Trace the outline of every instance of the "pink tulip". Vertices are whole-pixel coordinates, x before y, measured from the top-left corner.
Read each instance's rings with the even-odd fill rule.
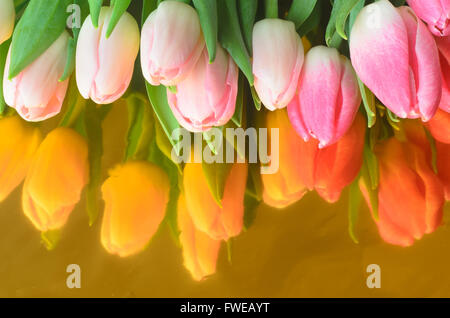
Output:
[[[429,28],[431,32],[437,36],[445,36],[450,35],[449,18],[450,20],[450,0],[407,0],[407,2],[416,14],[416,15],[427,23]]]
[[[190,6],[184,3],[176,1],[164,1],[158,7],[147,19],[142,29],[141,48],[141,63],[144,77],[150,84],[155,85],[164,84],[162,85],[173,86],[180,82],[192,69],[200,57],[203,49],[205,45],[197,12]]]
[[[357,18],[351,32],[350,45],[351,59],[356,72],[360,78],[385,106],[398,116],[402,118],[420,118],[424,121],[428,121],[436,112],[441,98],[441,81],[438,52],[433,37],[424,24],[418,19],[410,8],[405,6],[396,8],[387,0],[380,0],[362,9]]]
[[[304,48],[300,37],[296,32],[294,23],[285,20],[277,19],[265,19],[256,23],[253,30],[253,63],[254,85],[259,97],[264,105],[270,110],[280,109],[286,107],[295,95],[299,77],[304,60]]]
[[[15,19],[15,15],[14,0],[0,0],[0,44],[1,44],[10,38],[13,32]]]
[[[304,65],[300,76],[298,94],[291,102],[288,107],[289,118],[294,127],[303,139],[307,141],[312,137],[319,140],[319,148],[323,148],[338,141],[348,130],[351,126],[361,102],[361,98],[355,74],[349,60],[338,53],[337,49],[318,46],[313,48],[307,53]]]
[[[139,28],[133,16],[126,12],[123,14],[109,38],[106,38],[106,32],[112,13],[112,9],[104,6],[101,10],[99,20],[99,27],[95,28],[90,17],[86,18],[80,31],[77,47],[76,60],[76,76],[78,88],[82,96],[86,99],[90,98],[98,104],[108,104],[114,102],[124,94],[128,87],[132,77],[135,62],[139,49]]]
[[[209,129],[214,126],[221,126],[227,123],[234,114],[238,87],[238,68],[232,59],[219,44],[217,44],[216,57],[214,63],[209,63],[208,52],[205,48],[199,60],[189,75],[181,82],[176,87],[176,94],[168,89],[167,92],[169,104],[176,118],[181,125],[190,131],[195,132],[201,132]]]
[[[39,57],[29,65],[13,79],[8,79],[10,64],[11,46],[8,53],[4,74],[3,89],[6,104],[16,109],[20,116],[29,121],[42,121],[59,113],[66,94],[68,84],[68,80],[59,83],[59,80],[63,74],[66,62],[69,36],[65,30],[56,41]]]
[[[450,37],[436,37],[436,43],[439,50],[440,65],[441,69],[442,87],[442,95],[440,103],[439,108],[449,113],[450,113]]]

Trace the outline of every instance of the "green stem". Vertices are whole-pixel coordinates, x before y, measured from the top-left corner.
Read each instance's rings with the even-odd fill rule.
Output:
[[[277,19],[278,17],[278,0],[265,0],[265,14],[266,18],[273,19]]]

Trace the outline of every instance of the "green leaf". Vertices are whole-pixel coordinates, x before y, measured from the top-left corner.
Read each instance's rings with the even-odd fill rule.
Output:
[[[335,0],[333,6],[330,19],[326,31],[326,42],[328,46],[338,48],[342,40],[343,39],[347,40],[347,36],[345,33],[345,27],[348,17],[350,13],[360,0]]]
[[[4,102],[3,90],[3,86],[4,70],[7,56],[11,40],[9,40],[0,45],[0,114],[1,116],[4,112],[7,106],[5,100]]]
[[[122,0],[118,1],[115,1],[113,5],[113,11],[108,26],[106,33],[106,38],[109,38],[113,31],[115,27],[124,13],[125,13],[131,2],[131,0]]]
[[[248,52],[252,55],[252,36],[254,24],[258,7],[258,0],[246,0],[244,1],[238,1],[238,6],[239,18],[243,36]]]
[[[322,5],[323,1],[317,1],[317,2],[312,12],[304,23],[297,30],[301,37],[305,36],[307,34],[318,27],[320,23],[322,11]]]
[[[287,17],[287,19],[293,22],[294,22],[296,29],[298,30],[303,24],[309,18],[313,11],[316,5],[317,1],[318,0],[293,0],[292,4],[289,10]]]
[[[209,55],[209,60],[211,64],[215,60],[217,39],[218,37],[218,29],[217,6],[217,0],[207,0],[209,1],[201,0],[193,0],[193,3],[198,13],[200,21],[206,44]]]
[[[237,11],[236,0],[217,0],[219,16],[219,40],[222,45],[229,53],[239,67],[243,72],[252,86],[254,81],[250,59],[243,37],[240,27]]]
[[[251,88],[251,92],[252,98],[254,102],[255,107],[259,112],[262,104],[260,99],[253,85]]]
[[[359,13],[363,8],[365,5],[366,0],[359,0],[352,10],[351,9],[349,20],[349,29],[351,33],[352,28],[357,17]]]
[[[361,94],[364,107],[366,111],[368,122],[368,127],[370,128],[374,126],[376,122],[376,111],[375,96],[359,78],[356,79],[358,79],[358,83]]]
[[[66,26],[66,20],[67,14],[66,9],[71,0],[47,1],[49,0],[32,0],[29,4],[14,31],[12,43],[10,71],[8,75],[10,79],[15,77],[30,64],[50,47],[64,31]]]
[[[253,223],[256,217],[256,210],[262,200],[262,196],[263,188],[260,171],[260,164],[249,164],[249,177],[247,181],[246,191],[244,198],[244,229],[248,230]]]
[[[362,199],[362,194],[359,188],[359,177],[357,177],[350,186],[349,191],[348,219],[349,225],[348,223],[348,228],[349,234],[354,243],[358,244],[359,242],[356,235],[355,231],[355,227],[357,222],[359,210]]]
[[[66,127],[74,127],[82,114],[85,108],[87,102],[79,93],[78,88],[76,82],[74,78],[72,78],[69,83],[68,90],[62,107],[65,111],[64,115],[60,121],[59,126]]]
[[[16,15],[19,14],[20,11],[28,4],[29,0],[14,0],[14,3]],[[17,16],[16,17],[17,19]]]
[[[99,15],[100,15],[101,8],[103,4],[103,0],[88,0],[89,5],[90,9],[90,14],[93,25],[97,28],[98,28]]]
[[[179,129],[180,125],[174,116],[168,104],[167,97],[167,92],[165,87],[161,85],[159,86],[153,86],[146,82],[146,86],[148,95],[152,106],[155,113],[158,119],[172,146],[176,146],[177,141],[172,139],[172,133],[175,129]]]
[[[158,0],[143,0],[143,5],[141,21],[141,25],[143,25],[150,14],[156,9],[158,4]]]
[[[44,245],[48,251],[54,250],[60,240],[61,236],[61,231],[59,230],[52,230],[45,232],[41,232],[41,241]]]
[[[237,127],[241,127],[242,125],[242,120],[244,101],[244,85],[242,76],[239,73],[238,86],[238,91],[236,101],[235,111],[231,120],[234,122]]]
[[[232,164],[226,163],[207,163],[203,161],[202,166],[204,175],[207,181],[209,188],[214,199],[219,206],[222,207],[222,200],[225,188],[226,180],[230,171],[232,167]]]

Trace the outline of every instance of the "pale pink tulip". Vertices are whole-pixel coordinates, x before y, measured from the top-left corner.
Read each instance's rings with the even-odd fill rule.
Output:
[[[14,0],[0,0],[0,44],[1,44],[10,38],[13,32],[15,19],[15,15]]]
[[[231,118],[234,113],[238,87],[238,68],[232,59],[219,44],[217,44],[216,57],[214,63],[209,63],[208,53],[206,47],[194,68],[186,78],[176,86],[176,94],[167,88],[168,102],[176,118],[181,125],[190,131],[195,132],[201,132],[209,129],[214,126],[221,126],[227,123]]]
[[[176,1],[164,1],[158,7],[147,19],[142,29],[141,48],[141,62],[143,74],[145,78],[150,84],[155,85],[164,84],[162,85],[172,86],[178,83],[192,70],[200,56],[205,45],[197,12],[190,6],[184,3]]]
[[[387,0],[380,0],[362,9],[357,18],[351,32],[350,45],[351,59],[356,72],[360,78],[385,106],[398,116],[402,118],[420,118],[424,121],[428,121],[436,113],[441,97],[441,80],[438,51],[432,35],[423,22],[419,20],[411,9],[405,6],[396,8]]]
[[[20,116],[29,121],[42,121],[59,113],[66,94],[68,84],[68,80],[61,82],[59,80],[63,74],[67,58],[69,35],[65,30],[54,43],[39,57],[29,65],[13,79],[9,80],[8,78],[10,66],[11,50],[11,46],[8,53],[4,74],[3,89],[6,104],[16,109]]]
[[[407,0],[407,2],[416,14],[416,15],[427,23],[429,28],[431,32],[437,36],[445,36],[450,35],[450,29],[449,25],[450,17],[450,0]]]
[[[304,60],[304,48],[300,37],[296,32],[294,23],[289,21],[278,19],[265,19],[256,23],[253,30],[253,63],[254,85],[259,97],[267,109],[272,110],[286,107],[295,94],[300,74]]]
[[[102,7],[100,14],[98,28],[95,28],[90,17],[86,18],[81,29],[77,45],[76,62],[76,76],[78,88],[82,96],[86,99],[90,98],[98,104],[108,104],[113,102],[120,98],[126,91],[130,83],[132,76],[135,62],[139,49],[139,28],[136,21],[133,16],[126,12],[123,14],[109,38],[106,38],[106,33],[112,13],[112,9],[108,7]]]
[[[450,114],[450,37],[436,37],[436,43],[439,50],[440,65],[441,69],[442,87],[442,95],[440,103],[439,108]]]
[[[312,137],[319,141],[319,148],[325,147],[338,141],[348,130],[351,126],[361,102],[361,97],[355,74],[349,60],[343,56],[335,49],[322,46],[318,46],[313,48],[307,53],[299,81],[298,94],[291,102],[288,107],[289,118],[294,127],[306,142]]]

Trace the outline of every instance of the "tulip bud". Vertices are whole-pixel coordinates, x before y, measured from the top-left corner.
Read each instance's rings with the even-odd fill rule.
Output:
[[[42,137],[39,129],[25,124],[17,115],[0,119],[0,136],[4,136],[0,140],[0,202],[4,200],[23,180],[25,177],[34,155],[41,141]]]
[[[172,86],[178,84],[194,67],[201,55],[205,44],[202,33],[198,15],[194,8],[184,3],[177,1],[164,1],[159,5],[157,9],[150,14],[145,23],[142,30],[141,47],[141,60],[142,70],[145,78],[150,84],[155,85],[162,84],[168,86]]]
[[[125,257],[141,251],[147,244],[156,232],[164,217],[169,197],[170,186],[168,177],[162,169],[155,165],[142,161],[132,161],[116,167],[110,171],[110,177],[102,184],[102,193],[105,204],[105,209],[101,232],[101,243],[109,253]]]
[[[359,14],[351,31],[350,46],[351,60],[358,76],[385,106],[398,116],[402,118],[420,118],[424,121],[428,121],[435,113],[440,102],[442,87],[438,51],[432,35],[423,23],[418,19],[410,8],[405,6],[396,8],[387,0],[380,0],[363,8]]]
[[[450,160],[450,144],[441,143],[437,141],[436,144],[437,158],[437,162],[436,160],[437,165],[438,175],[444,187],[445,199],[450,202],[450,164],[449,166]]]
[[[14,29],[15,15],[14,0],[0,0],[0,45],[11,37]]]
[[[24,212],[38,230],[45,232],[63,227],[74,207],[78,203],[84,186],[88,183],[89,175],[88,148],[87,143],[81,135],[69,128],[59,127],[49,133],[39,147],[31,165],[25,180],[22,196],[22,203]]]
[[[57,40],[39,57],[29,65],[14,78],[10,80],[8,79],[10,66],[11,52],[11,47],[10,47],[6,61],[4,74],[3,89],[6,104],[16,109],[20,116],[28,121],[42,121],[59,113],[61,109],[66,93],[68,85],[68,79],[62,82],[59,81],[64,72],[67,58],[67,54],[69,39],[69,34],[64,30]]]
[[[183,252],[184,264],[195,280],[199,281],[206,277],[215,273],[218,254],[220,249],[221,241],[213,239],[203,232],[196,229],[194,225],[187,209],[185,199],[183,194],[181,194],[178,201],[178,216],[177,220],[180,233],[179,238]]]
[[[434,117],[427,123],[427,126],[434,138],[440,142],[450,144],[450,114],[444,111],[439,109],[436,113]]]
[[[439,106],[440,109],[450,113],[450,37],[437,37],[435,38],[439,53],[440,67],[441,71],[442,85],[442,95]]]
[[[309,145],[314,148],[318,146],[313,143],[305,143],[299,136],[290,123],[286,109],[282,109],[266,113],[266,123],[269,136],[267,140],[272,140],[270,135],[273,128],[279,128],[279,168],[277,172],[273,174],[262,174],[261,176],[264,187],[263,196],[263,201],[268,205],[277,208],[284,208],[300,200],[308,190],[302,181],[302,170],[306,168],[299,163],[299,161],[308,159],[313,160],[313,156],[305,157]],[[316,149],[310,149],[314,152]],[[312,166],[309,163],[307,167]]]
[[[450,0],[407,0],[408,5],[412,8],[416,15],[427,23],[430,31],[437,36],[445,36],[450,35],[449,19],[450,19]]]
[[[107,27],[110,21],[112,13],[112,8],[102,6],[99,17],[98,28],[95,28],[90,17],[86,18],[81,28],[78,40],[76,54],[76,78],[79,91],[82,96],[86,99],[91,98],[96,104],[108,104],[113,102],[120,98],[126,91],[130,83],[132,76],[135,62],[139,49],[139,28],[135,19],[127,12],[124,13],[118,22],[109,38],[106,38]]]
[[[378,159],[379,167],[378,208],[379,219],[376,221],[381,238],[392,245],[409,246],[413,244],[415,239],[421,239],[424,234],[431,233],[441,224],[444,200],[444,194],[442,184],[432,170],[431,159],[431,149],[423,128],[412,125],[406,129],[407,141],[402,142],[393,137],[380,143],[374,148]],[[361,188],[368,202],[369,202],[365,184],[361,183]]]
[[[176,86],[176,94],[169,89],[167,89],[168,102],[176,118],[181,125],[188,130],[194,132],[201,132],[209,129],[214,126],[221,126],[227,123],[234,114],[236,102],[238,86],[238,68],[232,59],[219,44],[217,44],[216,57],[213,63],[209,63],[208,53],[206,47],[194,68],[185,79]]]
[[[253,63],[254,85],[257,93],[262,102],[269,110],[273,110],[286,107],[294,96],[296,91],[300,74],[304,60],[304,50],[301,38],[297,33],[293,22],[279,19],[265,19],[255,23],[253,31]]]
[[[292,100],[288,107],[289,118],[294,127],[306,142],[312,137],[319,140],[319,148],[323,148],[338,141],[348,130],[352,124],[361,102],[361,97],[356,77],[352,67],[348,59],[340,54],[336,49],[318,46],[313,48],[307,53],[299,81],[298,95]]]
[[[209,188],[201,163],[186,163],[183,174],[183,184],[187,208],[194,224],[197,229],[205,233],[214,240],[227,240],[240,234],[243,226],[244,206],[244,197],[247,179],[247,164],[241,163],[235,163],[230,170],[226,180],[222,202],[222,208],[216,202]]]

